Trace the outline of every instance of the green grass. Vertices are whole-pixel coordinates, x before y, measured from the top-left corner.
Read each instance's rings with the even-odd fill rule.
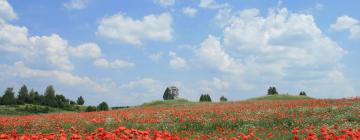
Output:
[[[195,104],[198,102],[192,102],[185,99],[177,99],[173,100],[159,100],[146,103],[143,104],[138,107],[155,107],[153,106],[158,107],[169,107],[186,106]]]
[[[57,108],[48,107],[39,105],[34,105],[29,104],[25,105],[0,105],[0,116],[6,116],[23,115],[36,114],[53,113],[68,112],[70,111],[67,111]]]
[[[286,94],[280,94],[278,95],[269,95],[253,98],[249,99],[252,100],[299,100],[314,99],[314,98],[306,96],[297,96]]]

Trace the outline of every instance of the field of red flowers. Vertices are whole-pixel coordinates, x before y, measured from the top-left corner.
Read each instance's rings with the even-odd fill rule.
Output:
[[[166,139],[170,140],[183,139],[207,139],[232,140],[289,139],[298,140],[302,139],[313,140],[360,140],[360,98],[354,98],[352,99],[333,99],[311,100],[267,101],[250,101],[219,103],[203,103],[172,107],[137,107],[125,109],[101,112],[81,113],[69,113],[53,114],[18,116],[8,116],[0,117],[0,139],[22,139],[20,140],[55,139],[62,140],[71,139],[78,140],[83,139],[87,140],[122,139],[159,140]]]

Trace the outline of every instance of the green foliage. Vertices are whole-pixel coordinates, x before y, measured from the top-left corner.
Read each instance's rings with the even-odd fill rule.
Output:
[[[88,106],[85,111],[86,112],[95,112],[97,109],[97,107],[93,106]]]
[[[101,111],[105,111],[109,110],[108,104],[106,102],[102,102],[97,106],[97,110]]]
[[[191,102],[187,100],[183,99],[179,98],[181,99],[169,100],[162,101],[164,100],[162,100],[154,101],[142,104],[141,107],[154,107],[152,106],[161,107],[171,107],[182,106],[186,106],[190,105],[195,104],[195,102]]]
[[[305,91],[301,91],[299,95],[302,96],[307,96],[306,92]]]
[[[278,93],[276,89],[276,87],[272,87],[270,86],[268,90],[267,95],[278,95]]]
[[[47,86],[47,87],[44,94],[45,99],[43,103],[44,105],[53,107],[57,107],[56,97],[55,95],[55,91],[52,85],[51,85]]]
[[[77,103],[79,105],[83,105],[85,102],[82,96],[80,96],[79,98],[78,96]]]
[[[250,99],[251,100],[300,100],[313,99],[313,98],[306,96],[296,96],[285,94],[280,94],[278,95],[271,95],[258,97]]]
[[[28,90],[26,86],[27,85],[23,85],[20,89],[18,93],[17,101],[19,105],[20,104],[29,103],[30,101]]]
[[[226,97],[222,96],[220,98],[221,103],[222,102],[227,102],[228,100]]]
[[[166,89],[163,95],[163,99],[166,100],[173,100],[175,98],[174,95],[171,94],[170,92],[171,92],[169,88],[166,88]]]
[[[17,103],[17,101],[15,97],[15,93],[13,92],[13,88],[10,88],[10,87],[6,89],[3,96],[2,96],[0,104],[3,105],[16,105]]]
[[[210,95],[208,94],[202,94],[200,97],[199,101],[202,102],[211,102],[212,101]]]

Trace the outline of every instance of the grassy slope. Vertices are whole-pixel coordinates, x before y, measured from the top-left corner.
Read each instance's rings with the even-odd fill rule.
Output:
[[[38,114],[44,113],[46,112],[41,112],[46,108],[45,106],[37,105],[0,105],[0,116],[6,116],[21,115]],[[48,109],[47,113],[52,113],[69,112],[58,108],[47,107]],[[27,110],[26,112],[25,108],[26,106],[31,107],[37,107],[38,109],[38,111],[31,111]]]
[[[271,95],[263,96],[249,99],[252,100],[301,100],[310,99],[314,99],[314,98],[306,96],[297,96],[286,94],[282,94],[278,95]]]
[[[178,99],[174,100],[165,100],[167,101],[159,100],[146,103],[143,104],[138,107],[141,107],[169,107],[184,106],[193,105],[191,104],[196,104],[196,102],[192,102],[184,99]]]

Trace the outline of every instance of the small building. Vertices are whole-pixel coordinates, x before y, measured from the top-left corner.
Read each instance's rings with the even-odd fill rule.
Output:
[[[179,89],[175,86],[169,86],[171,87],[166,87],[170,90],[170,94],[174,96],[172,97],[176,98],[174,99],[178,98],[179,94]]]

